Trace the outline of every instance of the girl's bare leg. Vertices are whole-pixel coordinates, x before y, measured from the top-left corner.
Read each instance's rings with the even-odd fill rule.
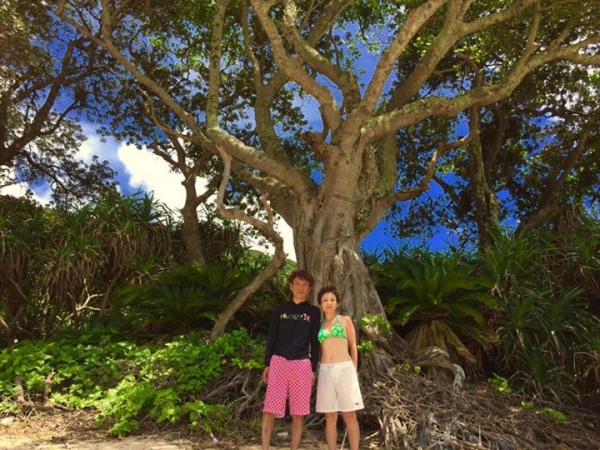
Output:
[[[338,415],[337,411],[332,413],[325,413],[325,437],[327,445],[329,450],[337,450],[337,425]]]
[[[343,417],[348,433],[348,441],[350,446],[350,450],[359,450],[360,429],[356,414],[356,411],[351,411],[349,412],[342,412]]]

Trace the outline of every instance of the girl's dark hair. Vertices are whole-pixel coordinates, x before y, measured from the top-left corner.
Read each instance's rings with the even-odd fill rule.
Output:
[[[307,281],[308,282],[310,287],[314,287],[314,279],[312,275],[308,271],[303,269],[299,269],[292,272],[289,277],[289,284],[292,284],[293,282],[296,278]]]
[[[338,304],[340,304],[340,297],[338,292],[336,288],[332,286],[328,286],[321,288],[319,292],[317,297],[319,305],[320,303],[321,305],[321,300],[323,295],[327,293],[331,293],[335,296],[337,305]]]

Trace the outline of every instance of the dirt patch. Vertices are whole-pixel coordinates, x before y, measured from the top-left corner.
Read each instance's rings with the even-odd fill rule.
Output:
[[[0,449],[21,450],[57,450],[61,449],[84,450],[226,450],[232,449],[249,450],[260,450],[258,435],[254,442],[239,443],[230,438],[216,441],[202,435],[189,433],[184,429],[179,431],[171,429],[165,430],[150,428],[141,430],[139,434],[120,439],[107,436],[106,430],[98,428],[94,422],[95,413],[90,411],[58,412],[54,411],[33,414],[26,416],[16,416],[0,417]],[[304,435],[302,448],[306,450],[323,450],[327,448],[322,441],[322,437],[313,432],[308,432]],[[275,449],[289,449],[289,439],[285,431],[277,430],[274,437]]]
[[[229,450],[237,449],[246,450],[260,450],[259,438],[245,443],[234,442],[231,438],[219,440],[212,439],[204,435],[188,433],[184,428],[180,431],[175,430],[143,429],[137,435],[119,439],[107,436],[106,430],[98,428],[94,422],[94,411],[48,411],[24,416],[14,416],[0,417],[0,449],[23,450],[56,450],[61,449],[84,450]],[[324,450],[328,447],[322,442],[323,437],[316,433],[308,431],[303,438],[302,448],[306,450]],[[289,449],[289,439],[286,432],[276,429],[273,449]]]
[[[404,376],[377,387],[366,385],[364,391],[369,407],[360,413],[361,449],[396,448],[420,449],[537,450],[600,450],[600,415],[591,411],[575,408],[570,409],[562,408],[567,420],[558,421],[542,411],[539,405],[529,412],[521,409],[523,398],[515,394],[501,395],[490,390],[487,386],[471,387],[459,392],[443,389],[422,377]],[[107,435],[107,430],[96,425],[94,411],[67,411],[53,409],[49,410],[33,410],[29,413],[10,417],[0,417],[0,450],[53,450],[64,449],[89,450],[260,450],[260,420],[236,423],[236,435],[219,432],[215,440],[205,433],[191,433],[187,427],[158,427],[150,422],[144,423],[136,434],[122,439],[113,438]],[[322,414],[312,414],[307,420],[301,448],[305,450],[325,450]],[[272,449],[289,449],[289,422],[284,419],[276,422]],[[339,445],[344,431],[340,430]],[[379,379],[385,381],[385,377],[379,373]]]

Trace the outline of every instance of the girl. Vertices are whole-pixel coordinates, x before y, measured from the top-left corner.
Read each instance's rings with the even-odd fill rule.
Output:
[[[338,412],[341,412],[347,428],[350,450],[358,450],[359,446],[360,431],[356,415],[356,411],[364,408],[357,375],[358,352],[357,352],[355,328],[350,317],[336,314],[339,303],[339,295],[335,287],[323,287],[318,294],[318,301],[323,314],[323,318],[318,337],[321,347],[321,353],[317,387],[316,412],[325,413],[326,426],[325,431],[326,440],[329,450],[335,450],[337,446],[337,428]]]

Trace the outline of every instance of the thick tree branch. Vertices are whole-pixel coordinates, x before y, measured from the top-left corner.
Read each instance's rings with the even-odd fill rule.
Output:
[[[480,17],[470,22],[466,22],[463,27],[463,36],[470,34],[483,29],[489,28],[495,25],[506,21],[516,16],[533,5],[539,4],[540,0],[521,0],[512,4],[507,8],[489,15]]]
[[[445,4],[447,0],[430,0],[410,12],[405,23],[388,48],[382,54],[376,67],[375,71],[364,95],[361,105],[361,109],[364,108],[363,114],[371,114],[381,96],[384,86],[388,79],[399,57],[408,44],[426,22]],[[447,47],[453,43],[448,39],[443,40]],[[439,52],[438,61],[445,52]]]
[[[281,183],[290,187],[301,198],[309,198],[311,189],[315,186],[314,181],[294,168],[277,162],[263,153],[245,144],[221,129],[211,129],[209,133],[210,138],[219,146],[227,150],[234,157],[244,163],[250,165],[255,169],[259,170],[277,180]]]
[[[401,108],[371,119],[362,130],[361,141],[370,142],[396,130],[417,123],[426,118],[432,116],[451,117],[473,106],[486,106],[509,96],[528,73],[541,66],[555,60],[568,60],[573,62],[600,65],[600,55],[581,55],[580,51],[590,45],[600,43],[600,36],[580,41],[576,44],[556,49],[549,49],[532,56],[526,60],[521,60],[507,76],[499,82],[473,89],[452,99],[439,96],[422,99],[408,104]]]
[[[386,108],[388,113],[400,108],[416,95],[419,90],[434,71],[436,66],[459,39],[470,33],[476,31],[472,25],[466,26],[462,20],[465,13],[470,5],[470,1],[463,4],[450,1],[444,24],[439,34],[417,66],[410,74],[408,78],[396,88]],[[395,142],[394,131],[379,143],[379,167],[381,172],[380,183],[376,190],[382,192],[392,187],[395,181],[395,173],[392,169],[396,166],[398,150]],[[488,22],[480,22],[481,26],[507,20],[537,1],[526,1],[514,5],[501,13],[493,14],[488,18]],[[532,36],[537,32],[537,22],[530,30],[530,42],[533,42]]]
[[[450,2],[443,26],[439,34],[418,64],[405,81],[399,84],[392,95],[386,109],[390,111],[401,107],[416,95],[420,89],[433,72],[438,64],[451,48],[458,41],[462,35],[461,30],[463,10],[454,2]]]
[[[353,72],[334,64],[328,59],[324,57],[312,46],[306,41],[301,38],[296,27],[297,17],[297,5],[291,0],[285,2],[283,31],[287,41],[289,42],[302,59],[307,64],[321,74],[325,75],[331,80],[336,83],[343,93],[345,105],[349,108],[354,109],[358,104],[360,100],[360,92],[358,84]],[[341,8],[339,13],[344,12]]]
[[[223,0],[216,3],[216,9],[214,18],[210,43],[210,55],[209,78],[209,82],[206,107],[206,121],[208,129],[218,128],[219,99],[219,90],[221,85],[220,81],[221,73],[221,49],[226,11],[229,4],[229,0]]]
[[[246,55],[250,61],[252,69],[254,89],[257,93],[262,90],[263,81],[259,62],[254,53],[248,20],[248,10],[246,1],[241,1],[241,12],[240,10],[242,30],[242,37],[244,49]]]
[[[265,84],[257,87],[256,96],[255,112],[258,136],[260,137],[262,147],[266,153],[281,162],[288,162],[289,159],[281,145],[281,142],[275,130],[275,126],[271,116],[271,109],[273,100],[277,94],[289,80],[289,77],[281,71],[276,71],[272,76]],[[342,10],[352,3],[352,0],[344,0],[336,2],[328,2],[316,19],[314,24],[307,37],[306,42],[308,46],[314,47],[324,35],[332,27]]]
[[[251,295],[259,289],[262,284],[273,276],[280,267],[285,263],[286,255],[283,250],[283,238],[274,230],[274,219],[273,212],[268,202],[268,194],[261,196],[261,202],[267,211],[267,221],[265,222],[254,217],[248,216],[240,210],[234,209],[227,209],[224,205],[224,198],[225,190],[230,178],[230,174],[232,158],[228,153],[219,147],[221,157],[224,163],[224,170],[222,180],[218,190],[217,203],[217,211],[226,218],[242,221],[251,225],[263,233],[268,239],[272,241],[275,247],[275,252],[271,264],[266,268],[247,286],[242,289],[219,317],[215,323],[210,335],[211,341],[224,333],[229,322],[233,316]]]
[[[288,186],[270,177],[262,177],[258,176],[234,159],[232,162],[232,171],[237,175],[235,176],[251,185],[260,192],[269,192],[271,198],[270,202],[274,205],[279,215],[288,223],[293,223],[293,219],[295,211],[295,205],[296,199],[293,190]]]
[[[341,125],[341,116],[335,99],[328,89],[317,82],[305,72],[297,58],[289,56],[284,47],[283,40],[277,28],[269,16],[269,9],[262,0],[250,0],[250,1],[261,24],[271,43],[273,52],[278,68],[316,99],[319,103],[321,112],[323,116],[326,126],[335,131]]]

